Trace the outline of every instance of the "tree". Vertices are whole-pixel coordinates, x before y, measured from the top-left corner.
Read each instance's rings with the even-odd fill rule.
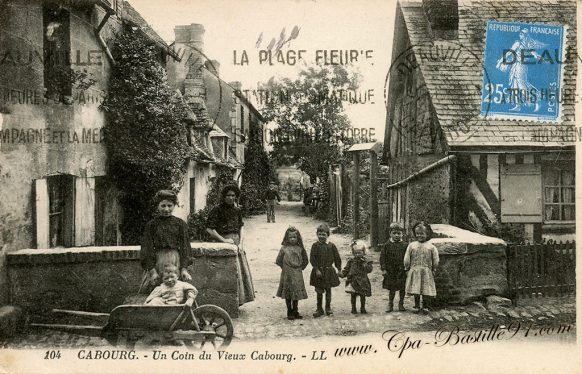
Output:
[[[249,143],[245,153],[245,159],[244,168],[242,172],[241,199],[241,203],[245,214],[258,214],[265,212],[265,204],[263,199],[270,182],[276,182],[276,177],[267,153],[262,146],[261,130],[257,124],[252,124],[249,136]]]
[[[324,190],[327,183],[327,173],[330,165],[338,162],[345,147],[353,142],[344,135],[351,125],[343,107],[348,90],[357,90],[359,82],[359,75],[348,72],[344,66],[323,67],[317,66],[301,71],[295,80],[287,79],[276,80],[272,78],[262,87],[266,92],[270,92],[275,99],[266,102],[262,112],[268,121],[274,121],[278,127],[273,133],[271,141],[273,148],[271,155],[278,165],[295,165],[308,174],[313,183],[319,176]],[[322,200],[322,217],[327,215],[327,199]]]
[[[124,223],[122,227],[123,242],[128,244],[137,242],[145,224],[153,215],[152,197],[158,189],[171,189],[178,191],[182,183],[187,163],[191,150],[187,143],[187,129],[185,123],[187,116],[186,105],[176,98],[167,84],[166,73],[159,60],[159,52],[140,31],[126,28],[115,40],[112,50],[117,64],[112,67],[107,96],[101,107],[106,113],[105,140],[108,156],[108,173],[121,193],[120,201],[124,211]]]

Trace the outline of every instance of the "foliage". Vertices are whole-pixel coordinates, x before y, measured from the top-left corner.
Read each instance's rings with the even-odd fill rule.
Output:
[[[260,130],[252,126],[249,138],[249,144],[245,153],[245,162],[242,174],[241,197],[241,204],[244,210],[245,215],[252,214],[262,214],[265,210],[265,204],[263,198],[268,188],[269,183],[277,180],[272,178],[274,171],[268,156],[262,145]]]
[[[344,66],[323,67],[317,66],[301,71],[295,80],[285,78],[280,80],[270,79],[262,88],[270,92],[279,93],[278,100],[271,100],[267,102],[262,112],[267,120],[276,122],[278,127],[273,133],[271,158],[279,165],[298,165],[299,169],[308,174],[313,182],[318,178],[327,186],[327,172],[330,165],[338,162],[342,156],[344,149],[353,142],[345,136],[351,124],[344,110],[343,103],[340,97],[343,90],[357,90],[359,75],[348,72]],[[323,198],[318,216],[327,218],[328,201]]]
[[[217,167],[215,177],[211,178],[211,186],[207,196],[206,207],[198,212],[189,215],[188,219],[189,235],[192,240],[201,241],[208,241],[209,238],[206,232],[206,225],[209,214],[212,209],[220,203],[220,193],[223,188],[228,185],[237,184],[233,179],[234,174],[232,169],[224,167]]]
[[[337,233],[353,234],[354,230],[353,219],[353,208],[351,204],[348,204],[347,212],[338,225],[336,232]],[[360,204],[360,214],[358,224],[359,238],[362,238],[369,234],[369,211],[366,211]]]
[[[184,121],[187,115],[185,105],[175,97],[168,85],[164,68],[160,64],[158,51],[141,32],[127,28],[115,40],[112,50],[116,63],[112,68],[107,97],[101,106],[106,113],[105,142],[107,148],[109,164],[109,174],[122,194],[121,203],[124,209],[124,226],[121,228],[125,244],[136,243],[145,223],[152,217],[153,211],[151,201],[152,197],[158,189],[171,189],[178,191],[182,183],[190,151],[187,141],[187,131]]]

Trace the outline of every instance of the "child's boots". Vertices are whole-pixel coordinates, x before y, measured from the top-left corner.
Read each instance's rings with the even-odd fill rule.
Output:
[[[323,309],[322,308],[318,308],[314,314],[313,315],[314,318],[317,318],[323,316],[325,314]]]
[[[294,319],[303,319],[303,316],[299,314],[298,309],[298,300],[293,300],[293,309]]]
[[[406,309],[404,307],[404,301],[402,297],[401,297],[398,304],[398,310],[401,311],[405,311]]]
[[[323,296],[321,293],[317,293],[317,309],[315,313],[313,315],[314,318],[317,318],[323,316],[324,314],[323,307],[322,309]]]
[[[361,296],[361,304],[360,313],[363,314],[367,314],[367,312],[365,308],[365,297],[363,296]]]
[[[389,302],[388,309],[385,311],[388,313],[393,311],[393,300],[390,300]]]
[[[287,309],[287,319],[290,320],[295,320],[293,307],[292,301],[287,299],[286,301]]]

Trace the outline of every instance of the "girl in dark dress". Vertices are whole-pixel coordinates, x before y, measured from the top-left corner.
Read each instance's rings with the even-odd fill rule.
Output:
[[[372,261],[367,259],[365,256],[366,246],[362,241],[357,241],[351,244],[353,257],[348,260],[346,265],[339,277],[347,277],[346,286],[350,284],[352,289],[351,296],[352,314],[357,314],[356,304],[357,300],[357,296],[360,296],[360,301],[361,305],[360,312],[363,314],[367,314],[365,307],[365,300],[366,296],[371,296],[371,284],[368,275],[372,270]]]
[[[237,263],[238,275],[238,282],[239,304],[240,305],[254,300],[254,289],[250,270],[243,246],[243,226],[242,211],[235,204],[240,195],[240,191],[237,185],[226,185],[221,192],[221,203],[210,211],[206,226],[206,230],[211,237],[220,242],[234,244],[238,246],[238,259]]]
[[[390,226],[390,240],[381,247],[380,264],[383,276],[383,288],[389,290],[389,304],[386,312],[392,312],[393,310],[396,291],[399,291],[399,296],[398,311],[405,311],[404,304],[406,273],[403,262],[408,244],[402,240],[404,228],[398,223],[392,223]]]
[[[146,282],[153,286],[159,285],[161,280],[160,276],[163,272],[165,264],[171,264],[176,266],[180,271],[181,279],[188,282],[192,279],[186,268],[192,263],[189,257],[190,246],[187,223],[171,214],[177,203],[177,196],[172,190],[161,190],[156,194],[155,198],[158,210],[158,215],[147,223],[142,238],[140,255],[142,267],[145,271],[142,288]]]
[[[331,296],[332,298],[331,288],[336,287],[340,284],[338,274],[341,270],[341,259],[336,246],[332,242],[326,243],[330,233],[330,228],[325,224],[321,224],[317,229],[318,242],[313,243],[310,254],[310,262],[313,268],[310,277],[310,285],[315,287],[317,295],[317,311],[312,315],[316,318],[320,317],[325,313],[322,307],[323,295],[325,292],[326,300],[325,312],[328,316],[333,314],[331,307]],[[331,266],[335,265],[337,271]]]

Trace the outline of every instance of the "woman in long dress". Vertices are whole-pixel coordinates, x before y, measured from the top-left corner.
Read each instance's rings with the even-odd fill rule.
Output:
[[[243,225],[242,210],[234,204],[240,196],[240,189],[235,185],[228,185],[223,188],[221,192],[221,203],[211,210],[207,221],[206,230],[209,235],[214,239],[220,242],[234,244],[238,246],[238,260],[237,262],[238,280],[239,305],[255,300],[254,299],[254,289],[250,270],[243,245]]]

